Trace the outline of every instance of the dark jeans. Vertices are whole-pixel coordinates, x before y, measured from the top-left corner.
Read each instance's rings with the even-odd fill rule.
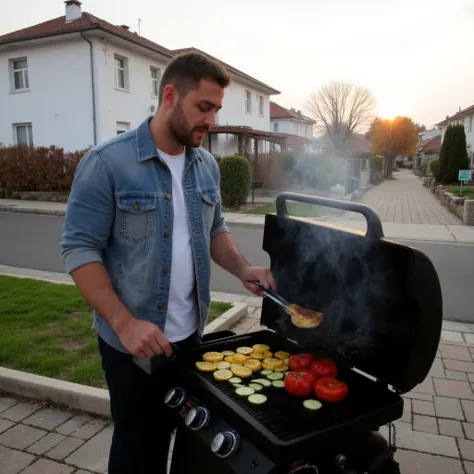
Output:
[[[110,453],[108,470],[109,474],[165,474],[166,470],[170,443],[170,435],[175,427],[169,410],[163,401],[164,395],[169,387],[164,373],[147,374],[133,362],[132,356],[116,350],[110,346],[99,336],[99,347],[102,358],[102,365],[110,395],[110,407],[114,428]],[[198,338],[194,335],[176,345],[184,348],[195,345]]]

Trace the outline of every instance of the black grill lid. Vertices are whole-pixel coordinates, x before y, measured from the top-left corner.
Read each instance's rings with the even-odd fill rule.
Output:
[[[419,250],[384,239],[380,219],[371,208],[359,204],[291,193],[284,193],[277,197],[277,215],[266,215],[263,248],[270,256],[272,269],[278,284],[278,293],[290,302],[299,304],[306,308],[323,312],[326,317],[317,329],[299,329],[292,324],[290,318],[269,299],[264,297],[261,324],[303,345],[307,351],[323,348],[332,358],[341,360],[404,393],[409,391],[425,379],[435,358],[441,333],[442,319],[442,296],[438,276],[431,261]],[[287,217],[285,200],[291,200],[350,210],[364,214],[368,223],[366,234],[334,227],[322,222],[317,224]]]

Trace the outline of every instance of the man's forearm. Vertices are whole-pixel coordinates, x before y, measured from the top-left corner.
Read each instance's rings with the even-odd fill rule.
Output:
[[[231,236],[228,232],[222,232],[211,239],[211,257],[215,263],[241,280],[244,273],[250,266],[243,256],[237,248]]]
[[[71,275],[78,289],[85,299],[107,322],[114,330],[118,334],[124,326],[133,319],[133,316],[119,298],[113,288],[109,277],[103,265],[98,262],[94,262],[83,265],[72,271]]]

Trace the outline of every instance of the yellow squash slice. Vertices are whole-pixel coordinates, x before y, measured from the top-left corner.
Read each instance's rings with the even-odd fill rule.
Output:
[[[274,357],[280,359],[280,360],[284,360],[290,357],[288,352],[280,351],[279,351],[274,354]]]
[[[226,361],[223,361],[218,363],[217,368],[220,370],[229,369],[231,367],[231,363],[230,363]]]
[[[226,357],[231,356],[235,354],[235,352],[231,350],[224,350],[226,351],[222,351],[223,356]]]
[[[249,359],[250,358],[248,355],[240,354],[235,354],[236,355],[232,356],[233,358],[233,362],[239,363],[243,363]]]
[[[215,371],[213,375],[216,380],[221,381],[225,381],[229,380],[233,377],[233,373],[229,370],[225,369],[223,370],[219,370]]]
[[[262,366],[260,361],[254,359],[250,359],[245,362],[244,363],[244,367],[248,367],[249,368],[254,372],[260,371]]]
[[[268,345],[262,344],[256,344],[252,346],[254,347],[253,348],[254,352],[263,353],[270,350],[270,348]]]
[[[208,352],[203,355],[203,360],[209,362],[218,362],[222,361],[224,357],[222,353],[218,352]]]
[[[216,369],[217,371],[217,364],[212,362],[205,362],[199,361],[195,364],[197,368],[197,369],[204,372],[214,372]]]
[[[232,367],[231,370],[233,374],[237,377],[244,378],[250,377],[252,375],[252,371],[250,368],[242,366],[238,366],[240,367]]]
[[[244,346],[237,348],[236,352],[239,354],[249,355],[250,354],[253,352],[253,348]]]

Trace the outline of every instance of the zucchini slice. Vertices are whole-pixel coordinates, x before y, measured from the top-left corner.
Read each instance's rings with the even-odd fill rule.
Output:
[[[247,397],[252,395],[255,394],[255,389],[250,387],[244,386],[242,387],[238,387],[235,391],[236,395],[243,397]]]
[[[273,371],[265,369],[266,370],[262,370],[261,373],[261,375],[265,375],[265,376],[270,374],[274,372]]]
[[[269,380],[265,379],[261,378],[263,379],[257,379],[253,380],[253,382],[261,385],[266,388],[271,386],[271,382]]]
[[[267,398],[268,397],[262,394],[253,394],[248,397],[248,401],[252,404],[257,405],[261,405],[267,402]]]
[[[285,386],[285,385],[284,381],[280,380],[276,380],[272,382],[272,386],[276,388],[284,388]]]
[[[307,409],[313,411],[319,410],[322,406],[322,404],[320,401],[312,399],[308,399],[304,401],[303,402],[303,406]]]
[[[274,372],[272,373],[267,375],[267,377],[268,379],[273,381],[278,380],[280,380],[284,378],[284,374],[281,372]]]
[[[232,385],[240,384],[242,383],[242,379],[238,377],[232,377],[229,381],[229,383],[234,384]]]
[[[264,387],[261,384],[254,382],[248,384],[248,387],[252,388],[257,392],[262,391]]]

